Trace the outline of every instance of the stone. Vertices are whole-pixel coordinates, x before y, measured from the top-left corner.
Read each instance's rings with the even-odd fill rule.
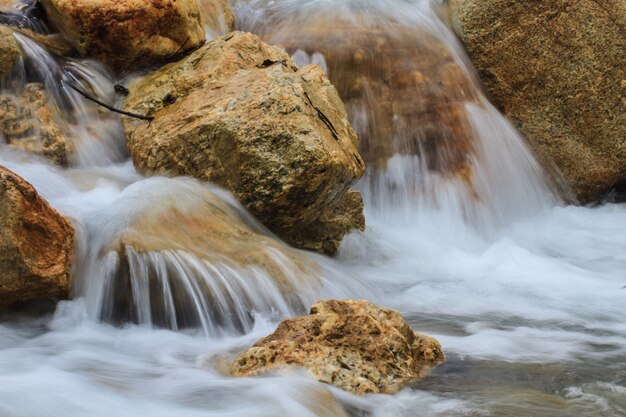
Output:
[[[433,338],[414,332],[397,311],[377,307],[368,301],[338,300],[325,300],[314,304],[309,315],[286,320],[281,323],[273,334],[261,340],[244,352],[234,361],[231,371],[235,376],[252,376],[285,367],[304,367],[320,381],[356,394],[379,393],[394,393],[406,384],[423,378],[431,368],[440,364],[445,360],[440,344]]]
[[[365,217],[363,213],[364,205],[363,199],[360,192],[353,190],[349,190],[338,204],[328,207],[321,212],[319,217],[310,224],[300,228],[296,228],[282,236],[285,241],[290,243],[294,247],[325,254],[329,256],[336,254],[341,244],[343,237],[348,233],[356,230],[361,231],[365,231]]]
[[[506,0],[456,0],[457,6],[456,14],[461,38],[492,100],[526,137],[545,166],[558,168],[580,202],[585,203],[599,199],[613,187],[626,188],[626,3],[622,0],[585,0],[514,2]]]
[[[6,94],[0,94],[0,141],[4,140],[8,144],[15,148],[25,152],[43,156],[55,163],[66,167],[74,156],[74,149],[69,132],[57,107],[49,98],[43,84],[37,83],[31,83],[26,85],[20,95]]]
[[[17,42],[14,36],[13,30],[8,27],[0,25],[0,77],[3,77],[9,74],[13,69],[16,64],[21,58],[21,51]]]
[[[52,299],[64,299],[68,297],[70,277],[74,252],[74,230],[72,225],[43,199],[30,184],[6,168],[0,166],[0,308],[5,309],[17,306],[29,301]]]
[[[276,300],[286,303],[296,311],[304,311],[312,298],[322,287],[321,268],[312,260],[259,229],[242,208],[224,197],[224,191],[189,178],[152,178],[135,184],[124,191],[125,197],[116,203],[125,208],[120,213],[127,219],[98,253],[117,252],[119,261],[115,307],[111,311],[114,321],[121,322],[135,319],[132,308],[127,317],[122,317],[137,300],[129,299],[135,294],[127,289],[131,286],[131,271],[134,267],[135,278],[151,288],[151,313],[154,324],[173,327],[169,321],[168,307],[176,310],[177,326],[183,327],[195,325],[197,302],[186,296],[186,279],[197,287],[208,310],[212,311],[213,325],[236,318],[240,302],[245,303],[245,314],[251,310],[262,309],[282,311]],[[164,306],[161,294],[163,279],[168,280],[175,297],[171,307]],[[115,225],[119,218],[112,218],[108,224]],[[180,274],[181,268],[187,268],[185,273]]]
[[[102,0],[43,0],[42,3],[46,11],[50,24],[58,31],[65,36],[81,55],[102,61],[118,71],[131,71],[162,62],[183,51],[195,49],[204,42],[205,36],[196,0],[120,0],[116,1]]]
[[[276,234],[291,243],[289,237],[319,219],[324,211],[341,204],[349,189],[363,174],[364,164],[357,150],[358,139],[348,120],[343,103],[321,69],[313,65],[299,69],[281,49],[264,44],[259,38],[249,33],[234,32],[208,43],[180,61],[166,66],[130,85],[124,110],[155,116],[151,123],[127,117],[123,118],[127,142],[136,168],[144,175],[166,174],[188,176],[215,183],[232,191],[239,201]],[[336,240],[341,238],[335,234],[321,240]],[[360,225],[360,212],[352,222]]]

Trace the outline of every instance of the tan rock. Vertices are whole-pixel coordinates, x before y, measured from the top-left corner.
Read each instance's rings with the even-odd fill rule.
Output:
[[[42,3],[52,25],[68,39],[81,55],[101,60],[117,70],[134,70],[160,62],[184,50],[194,49],[204,42],[205,37],[196,0],[121,0],[117,1],[101,0],[43,0]]]
[[[365,217],[363,213],[364,205],[363,199],[360,192],[353,190],[349,190],[340,202],[323,210],[318,218],[308,225],[300,228],[296,228],[289,232],[282,235],[283,239],[294,247],[326,254],[330,256],[334,255],[340,247],[343,237],[352,230],[365,231]]]
[[[393,393],[409,382],[423,378],[429,369],[442,363],[445,359],[440,344],[434,339],[414,332],[396,311],[377,307],[368,301],[334,300],[320,301],[312,307],[310,315],[287,320],[281,323],[273,334],[260,341],[239,356],[232,365],[232,373],[237,376],[251,376],[284,367],[304,367],[319,380],[357,394],[376,393]]]
[[[70,271],[72,265],[74,232],[72,225],[38,195],[32,186],[15,174],[4,167],[0,167],[0,308],[12,307],[30,300],[67,298],[69,289]]]
[[[580,201],[587,202],[597,199],[614,186],[626,187],[626,91],[623,84],[626,79],[626,3],[622,0],[586,0],[515,2],[504,0],[458,0],[458,16],[462,39],[493,101],[516,125],[525,135],[536,152],[547,166],[556,164]]]
[[[125,109],[136,113],[153,115],[155,119],[150,124],[130,117],[123,120],[128,144],[136,167],[143,174],[168,174],[189,176],[216,183],[231,190],[242,203],[269,228],[280,236],[290,236],[294,231],[308,226],[319,218],[324,210],[340,203],[351,185],[363,174],[363,162],[357,151],[357,138],[335,89],[318,67],[310,66],[299,70],[281,49],[264,44],[253,34],[234,32],[207,44],[181,61],[169,65],[131,85]]]
[[[237,318],[239,313],[247,315],[253,310],[265,309],[286,312],[279,302],[297,310],[304,310],[313,296],[322,287],[321,270],[317,264],[298,251],[288,247],[273,237],[261,233],[250,221],[250,216],[227,202],[220,193],[192,179],[172,179],[157,178],[147,180],[142,188],[129,191],[129,198],[137,203],[123,203],[128,222],[114,234],[101,253],[117,252],[121,261],[117,273],[115,298],[119,306],[111,315],[118,315],[141,300],[133,299],[134,293],[128,289],[133,279],[150,288],[150,309],[153,323],[172,328],[171,317],[174,310],[177,326],[184,327],[197,325],[197,306],[204,303],[211,316],[211,324],[216,325],[222,322],[235,321],[234,327],[242,324]],[[170,306],[164,304],[163,289],[164,279],[174,295]],[[188,290],[192,286],[197,289],[202,301],[195,300]],[[133,320],[133,316],[118,318],[120,320]]]
[[[49,98],[43,85],[38,83],[27,84],[20,95],[0,94],[0,138],[12,146],[23,151],[43,156],[55,163],[66,167],[74,155],[74,150],[67,127],[64,123],[60,113],[53,102]]]
[[[10,73],[21,56],[21,51],[17,42],[11,29],[5,26],[0,25],[0,78]]]

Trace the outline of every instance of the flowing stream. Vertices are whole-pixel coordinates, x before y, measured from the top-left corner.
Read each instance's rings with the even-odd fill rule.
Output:
[[[25,58],[12,76],[0,82],[1,93],[18,96],[33,83],[42,83],[75,150],[67,170],[0,143],[0,163],[24,177],[57,209],[72,219],[77,229],[78,259],[70,301],[60,302],[52,312],[4,313],[0,318],[0,417],[93,416],[401,416],[626,416],[626,205],[607,202],[590,208],[565,204],[555,190],[557,182],[545,174],[516,130],[489,104],[458,41],[438,17],[436,3],[419,0],[240,0],[232,2],[239,29],[254,32],[270,43],[284,46],[299,65],[314,63],[325,69],[345,101],[369,170],[358,185],[366,200],[367,231],[347,236],[336,259],[293,250],[276,240],[225,191],[189,179],[143,178],[132,168],[119,118],[87,101],[66,85],[72,83],[111,103],[121,100],[113,89],[118,80],[97,62],[56,59],[28,37],[17,35]],[[235,380],[223,371],[236,354],[273,331],[280,320],[300,314],[320,298],[363,298],[400,311],[413,327],[440,340],[448,359],[427,378],[392,396],[376,395],[357,397],[318,383],[301,372]],[[213,256],[213,247],[190,245],[192,230],[168,230],[168,214],[175,212],[202,215],[203,210],[215,210],[258,236],[245,247]],[[152,250],[139,254],[126,244],[130,228]],[[260,265],[246,265],[233,254],[244,249],[264,260]],[[157,230],[137,221],[162,222]],[[128,267],[129,282],[118,279]]]

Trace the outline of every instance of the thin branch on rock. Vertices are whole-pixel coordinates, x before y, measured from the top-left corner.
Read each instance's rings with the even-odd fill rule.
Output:
[[[143,120],[151,121],[155,118],[152,116],[147,116],[125,111],[111,106],[90,95],[86,92],[71,83],[72,82],[65,81],[63,83],[65,84],[85,98],[113,112],[115,112],[126,116]]]

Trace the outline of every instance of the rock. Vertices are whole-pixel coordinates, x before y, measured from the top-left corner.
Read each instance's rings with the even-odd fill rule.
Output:
[[[135,165],[142,174],[164,174],[189,176],[216,183],[232,191],[242,204],[274,232],[287,240],[320,218],[324,211],[341,204],[348,190],[363,174],[364,164],[357,150],[357,137],[349,122],[342,102],[321,69],[312,65],[299,70],[285,52],[278,48],[266,45],[252,34],[234,32],[207,44],[181,61],[169,65],[131,85],[124,110],[142,114],[151,114],[156,118],[150,123],[130,118],[123,118],[128,145]],[[341,238],[335,234],[322,240],[336,240]],[[352,222],[360,224],[360,212]]]
[[[299,317],[283,321],[273,334],[261,340],[238,357],[232,365],[232,373],[237,376],[252,376],[286,366],[304,367],[320,381],[331,384],[356,394],[377,393],[393,393],[409,382],[423,378],[429,369],[442,363],[445,359],[440,344],[434,339],[414,332],[398,313],[392,310],[380,308],[367,301],[347,301],[325,300],[314,305],[309,316]]]
[[[223,35],[234,30],[235,28],[235,17],[233,12],[229,5],[227,0],[199,0],[199,7],[202,21],[206,34],[212,38]]]
[[[465,110],[466,103],[480,103],[470,80],[445,43],[432,34],[431,29],[393,19],[380,18],[371,12],[355,11],[351,19],[346,19],[330,8],[320,8],[303,13],[299,9],[286,16],[289,9],[259,18],[260,27],[252,26],[245,28],[259,34],[266,42],[285,47],[299,64],[323,60],[327,67],[328,76],[346,105],[350,119],[360,138],[360,151],[369,169],[386,169],[388,160],[395,154],[421,155],[430,169],[447,176],[466,176],[469,169],[470,157],[474,152],[474,134]]]
[[[458,16],[462,39],[494,103],[514,122],[546,165],[556,164],[580,201],[589,202],[597,199],[613,187],[626,186],[626,67],[625,62],[626,40],[626,3],[622,0],[597,0],[512,2],[507,0],[458,0]]]
[[[334,255],[338,250],[341,244],[343,237],[352,230],[365,231],[365,218],[363,213],[364,205],[363,199],[360,192],[353,190],[349,190],[338,204],[329,207],[323,210],[318,218],[308,225],[300,228],[296,228],[281,237],[295,247],[326,254],[330,256]]]
[[[72,225],[38,195],[33,187],[17,175],[5,168],[0,167],[0,308],[10,308],[25,302],[35,300],[68,298],[70,273],[74,249],[74,233]]]
[[[104,318],[117,322],[137,320],[131,307],[142,302],[129,287],[138,282],[150,289],[150,310],[153,323],[172,328],[198,326],[201,321],[197,316],[198,296],[211,316],[211,325],[234,321],[233,327],[240,327],[252,311],[277,312],[285,314],[291,311],[303,311],[322,286],[321,270],[317,264],[304,255],[257,229],[249,215],[226,199],[223,192],[191,179],[152,178],[135,184],[124,191],[123,198],[115,203],[117,207],[123,207],[116,216],[107,221],[109,230],[116,228],[122,217],[125,221],[106,242],[106,247],[94,251],[99,254],[116,252],[120,261],[116,281],[116,307],[111,309],[112,316]],[[175,295],[171,305],[164,305],[163,280]],[[195,287],[200,294],[193,295],[187,290]],[[95,260],[89,266],[96,265],[95,269],[102,269]],[[176,317],[176,323],[170,323],[172,316]],[[95,275],[87,271],[86,276]]]
[[[17,62],[21,57],[21,51],[11,29],[5,26],[0,25],[0,77],[4,77],[11,72]]]
[[[43,156],[55,163],[62,166],[67,166],[74,154],[74,149],[69,136],[69,132],[63,121],[60,112],[49,98],[43,85],[38,83],[31,83],[26,85],[24,89],[20,95],[0,94],[0,139],[14,147],[23,151]]]
[[[43,0],[42,2],[52,26],[64,35],[81,55],[97,59],[109,65],[117,71],[139,69],[162,61],[184,50],[194,49],[204,42],[205,36],[202,26],[198,6],[196,0],[121,0],[117,1],[99,0]]]

